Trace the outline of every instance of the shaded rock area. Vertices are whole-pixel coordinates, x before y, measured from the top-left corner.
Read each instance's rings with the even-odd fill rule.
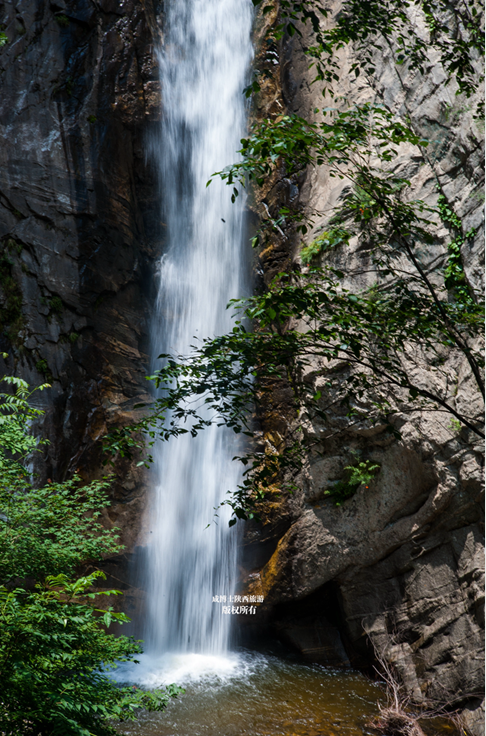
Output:
[[[241,622],[246,636],[264,625],[307,657],[319,662],[369,668],[376,655],[393,666],[410,698],[421,705],[462,709],[466,730],[478,736],[484,733],[484,579],[483,444],[466,428],[459,429],[440,411],[396,413],[393,420],[402,437],[398,440],[383,426],[362,422],[352,425],[339,410],[329,412],[326,426],[302,415],[297,423],[316,445],[296,483],[300,490],[289,496],[275,494],[259,525],[250,522],[245,529],[242,550],[241,591],[261,590],[265,597],[254,622]],[[447,86],[441,65],[432,56],[424,75],[396,66],[389,53],[375,54],[375,77],[353,80],[344,73],[354,59],[350,50],[343,50],[340,65],[342,76],[335,91],[344,106],[359,102],[382,103],[412,125],[416,133],[429,141],[428,147],[402,149],[394,167],[412,181],[412,196],[434,205],[440,192],[462,220],[465,231],[475,227],[475,235],[463,244],[462,257],[466,275],[478,298],[482,299],[484,250],[483,126],[474,116],[477,100],[455,95],[454,82]],[[291,180],[280,170],[269,187],[262,192],[263,204],[273,215],[281,205],[298,202],[317,214],[315,230],[305,238],[308,244],[327,223],[346,185],[331,177],[324,166]],[[324,105],[317,85],[313,85],[298,42],[288,41],[280,49],[280,64],[273,77],[284,109],[319,120],[318,108]],[[484,408],[463,356],[444,354],[444,386],[455,405],[480,418]],[[321,258],[345,272],[347,288],[361,289],[372,280],[369,254],[352,241]],[[344,469],[358,459],[379,464],[379,471],[369,484],[360,486],[354,496],[336,506],[328,493],[344,476]],[[260,254],[265,282],[288,257],[300,265],[300,244],[286,231]],[[296,421],[277,394],[263,422],[263,435],[271,447]],[[437,220],[437,239],[427,257],[441,260],[446,248],[448,230]],[[311,389],[325,394],[325,372],[318,362],[307,377]],[[332,370],[346,380],[346,368],[337,364]],[[428,380],[423,366],[421,380]]]
[[[86,480],[102,474],[99,439],[108,428],[123,423],[133,405],[146,395],[148,313],[153,259],[160,246],[161,228],[155,173],[146,164],[146,141],[160,114],[160,94],[153,54],[154,39],[158,34],[154,3],[128,0],[50,0],[15,1],[0,3],[0,23],[9,41],[0,50],[0,127],[3,144],[0,149],[0,348],[10,356],[1,366],[2,372],[23,376],[33,387],[47,381],[52,388],[35,396],[35,403],[46,411],[43,430],[51,442],[40,480],[62,480],[77,469]],[[144,487],[142,472],[123,463],[118,466],[107,523],[121,526],[123,541],[130,544],[139,532]]]
[[[306,660],[313,662],[317,661],[330,666],[345,666],[350,663],[342,643],[339,632],[325,617],[312,617],[300,618],[294,620],[279,619],[275,626],[276,631],[280,638],[301,653]]]

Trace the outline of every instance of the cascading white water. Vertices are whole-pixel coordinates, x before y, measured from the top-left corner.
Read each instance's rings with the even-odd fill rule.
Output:
[[[162,353],[186,354],[196,339],[225,333],[231,326],[230,314],[225,308],[229,299],[244,294],[248,257],[246,253],[242,196],[232,205],[228,188],[217,179],[206,189],[210,174],[235,161],[240,140],[245,131],[245,101],[242,93],[251,57],[251,0],[168,0],[165,5],[163,46],[159,53],[163,105],[161,140],[155,151],[162,184],[163,217],[168,244],[159,266],[159,290],[152,332],[153,358]],[[213,511],[223,499],[227,489],[237,487],[239,468],[231,462],[236,450],[232,433],[211,427],[194,439],[187,434],[160,446],[155,453],[156,494],[148,553],[148,618],[144,637],[148,652],[157,655],[167,651],[221,653],[227,649],[231,615],[223,614],[221,606],[212,603],[213,595],[230,595],[236,563],[236,533],[228,527],[229,514],[222,510],[216,525]]]

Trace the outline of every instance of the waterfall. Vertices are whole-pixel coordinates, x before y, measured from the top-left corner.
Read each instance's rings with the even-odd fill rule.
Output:
[[[225,308],[229,299],[245,293],[247,265],[243,196],[231,203],[229,189],[218,180],[205,187],[212,173],[235,161],[241,138],[245,133],[245,100],[242,94],[251,58],[251,0],[169,0],[165,3],[163,41],[159,56],[162,97],[162,118],[159,144],[153,148],[161,182],[162,215],[166,236],[166,248],[158,267],[158,295],[152,327],[152,351],[156,367],[159,353],[186,354],[195,340],[224,333],[231,327],[231,315]],[[202,432],[195,440],[186,434],[155,449],[155,495],[148,552],[148,612],[144,636],[148,653],[158,655],[168,651],[222,654],[227,650],[231,616],[223,614],[221,606],[213,603],[213,596],[230,595],[236,568],[236,527],[229,529],[226,506],[215,519],[214,510],[224,498],[226,490],[237,486],[240,471],[232,459],[237,450],[233,433],[213,427]]]

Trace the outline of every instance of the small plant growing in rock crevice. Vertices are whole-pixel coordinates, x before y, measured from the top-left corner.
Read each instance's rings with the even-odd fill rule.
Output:
[[[67,28],[69,25],[69,20],[67,16],[63,14],[55,15],[55,19],[58,24],[61,28]]]
[[[51,309],[55,314],[59,315],[62,313],[63,309],[63,304],[61,298],[57,296],[55,296],[49,301],[49,305]]]
[[[343,229],[338,227],[334,227],[329,230],[323,232],[310,243],[302,248],[301,253],[302,262],[306,265],[310,263],[313,259],[322,253],[334,248],[339,244],[344,242],[347,243],[349,239],[349,234]]]
[[[324,493],[325,496],[332,496],[335,505],[339,506],[356,493],[360,486],[364,485],[366,489],[370,483],[379,471],[381,466],[371,460],[363,460],[354,465],[349,465],[345,467],[346,474],[344,478],[336,482],[332,488],[327,489]]]
[[[14,251],[18,254],[22,253],[23,248],[23,244],[13,239],[8,239],[6,242],[6,250],[13,251]]]
[[[460,421],[453,418],[450,422],[448,426],[448,428],[452,430],[454,432],[460,432],[462,428],[462,425]]]
[[[49,368],[47,361],[44,359],[39,359],[35,365],[36,370],[42,375],[43,375],[47,382],[51,384],[53,380],[53,376]]]
[[[40,359],[36,364],[36,370],[40,373],[44,374],[45,375],[48,371],[48,366],[47,362],[43,359]]]

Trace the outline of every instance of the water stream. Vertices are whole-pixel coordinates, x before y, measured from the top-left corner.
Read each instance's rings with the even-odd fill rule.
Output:
[[[165,5],[163,48],[159,52],[163,110],[160,144],[154,152],[160,173],[167,248],[159,266],[158,299],[151,333],[154,359],[161,353],[187,354],[194,340],[225,333],[232,326],[227,301],[245,292],[249,241],[244,236],[244,198],[232,205],[228,188],[217,179],[207,188],[209,176],[234,161],[246,127],[245,99],[242,93],[251,60],[251,0],[170,0]],[[160,655],[168,651],[220,654],[228,649],[230,621],[212,601],[213,595],[231,595],[236,561],[236,530],[228,528],[228,514],[222,509],[215,524],[214,509],[224,498],[226,490],[237,487],[239,468],[232,460],[237,451],[233,434],[216,429],[205,430],[196,440],[187,435],[156,448],[155,462],[156,483],[154,517],[151,522],[152,537],[148,552],[148,616],[144,636],[149,655]]]

